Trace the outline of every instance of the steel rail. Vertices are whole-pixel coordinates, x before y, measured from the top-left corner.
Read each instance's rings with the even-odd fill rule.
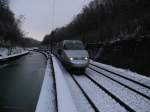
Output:
[[[133,82],[146,88],[150,89],[150,86],[148,86],[144,84],[129,78],[121,75],[115,72],[113,72],[109,70],[104,68],[91,63],[89,64],[92,65],[103,70],[113,74],[117,76],[121,77],[125,79]]]
[[[98,83],[96,81],[86,74],[83,74],[96,85],[101,89],[107,94],[110,96],[117,102],[126,109],[130,112],[137,112],[135,110],[130,107],[130,106],[125,103],[120,99],[108,90],[104,87]]]
[[[72,78],[79,88],[89,103],[93,108],[95,111],[96,112],[101,112],[99,110],[94,103],[86,93],[80,85],[73,75],[71,75]]]
[[[109,76],[108,76],[101,72],[94,69],[90,67],[87,67],[90,69],[108,78],[121,85],[129,89],[130,90],[131,90],[136,93],[137,93],[142,96],[150,100],[150,96],[148,96],[130,87],[116,80]]]

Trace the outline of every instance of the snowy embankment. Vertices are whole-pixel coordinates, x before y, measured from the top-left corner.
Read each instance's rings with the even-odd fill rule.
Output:
[[[75,103],[76,107],[78,110],[78,112],[95,112],[95,111],[84,95],[78,86],[74,81],[72,78],[70,73],[68,73],[68,72],[64,67],[58,59],[57,61],[58,63],[61,69],[61,70],[63,73],[66,80],[66,82],[68,86],[72,96],[73,100]]]
[[[0,48],[0,61],[5,61],[9,59],[10,59],[24,55],[30,53],[28,51],[21,48],[10,49],[12,50],[5,48]]]
[[[69,89],[67,84],[63,73],[57,61],[56,57],[52,56],[53,63],[55,75],[56,85],[57,97],[58,107],[58,111],[61,112],[78,112],[76,107],[75,105]]]
[[[55,98],[54,91],[53,82],[52,73],[50,67],[50,60],[47,61],[47,66],[45,72],[45,74],[41,90],[39,98],[37,105],[36,110],[35,112],[56,112],[55,103]]]

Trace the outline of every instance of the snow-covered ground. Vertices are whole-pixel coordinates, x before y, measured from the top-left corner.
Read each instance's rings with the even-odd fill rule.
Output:
[[[58,106],[58,111],[61,112],[78,112],[72,97],[69,89],[65,79],[63,75],[63,74],[62,70],[61,70],[56,58],[57,57],[52,56],[53,63],[55,75],[56,83],[57,98]]]
[[[105,92],[92,82],[86,77],[84,75],[80,76],[74,75],[74,76],[78,82],[82,87],[84,90],[94,103],[100,112],[127,112],[127,110],[118,103],[107,94]]]
[[[6,48],[0,48],[0,57],[3,57],[8,55],[8,49]]]
[[[131,81],[123,78],[124,77],[118,77],[114,75],[113,74],[95,67],[91,65],[88,66],[92,68],[87,68],[85,72],[88,75],[82,74],[70,74],[64,67],[58,59],[54,56],[52,56],[52,57],[54,68],[55,75],[53,78],[50,65],[50,60],[48,60],[43,83],[38,103],[37,102],[36,112],[54,112],[58,110],[60,112],[92,112],[97,111],[93,107],[89,101],[90,99],[94,105],[98,111],[103,112],[127,112],[131,110],[138,112],[149,112],[150,108],[150,100],[137,92],[138,91],[141,93],[150,97],[150,93],[149,89]],[[124,70],[115,68],[111,66],[92,61],[89,63],[91,63],[109,70],[117,73],[124,76],[135,80],[144,84],[149,84],[149,78]],[[55,96],[54,87],[54,77],[55,77],[57,95],[57,100],[56,98]],[[102,72],[102,74],[95,72],[98,71]],[[56,99],[57,103],[58,108],[56,107]],[[126,107],[127,106],[131,109],[126,108]],[[92,69],[93,69],[97,71],[93,71]],[[132,89],[136,90],[135,92]],[[88,97],[89,99],[87,99],[87,95]],[[106,74],[106,76],[104,75],[103,74]],[[93,79],[94,81],[90,80]],[[77,82],[74,81],[76,80]],[[78,86],[77,83],[79,84]],[[79,86],[80,85],[81,89]],[[131,88],[126,88],[129,87]],[[84,95],[83,93],[84,90]]]
[[[56,112],[56,108],[55,105],[56,101],[55,97],[55,93],[54,90],[55,92],[53,85],[54,82],[53,81],[52,72],[50,68],[51,64],[50,66],[50,60],[48,60],[47,63],[47,68],[46,66],[45,74],[41,90],[39,98],[37,105],[36,110],[35,112]]]
[[[102,75],[96,72],[89,69],[87,69],[86,73],[93,79],[98,83],[108,90],[108,91],[112,93],[128,105],[132,108],[138,112],[148,112],[150,109],[150,101],[144,97],[133,91],[132,91],[125,87],[117,83],[106,77],[105,77]]]
[[[15,48],[10,49],[6,48],[0,48],[0,55],[3,56],[1,57],[10,55],[20,53],[26,50],[22,49],[24,48],[17,47]]]
[[[73,99],[78,110],[78,112],[95,112],[95,111],[89,103],[85,97],[82,92],[76,84],[72,78],[70,74],[69,72],[68,74],[68,72],[63,66],[59,60],[57,60],[58,63],[60,67],[61,71],[62,71],[66,81],[71,93]]]
[[[104,74],[104,76],[105,76],[116,81],[116,82],[120,82],[119,83],[124,85],[137,91],[149,97],[150,95],[150,90],[147,88],[143,87],[143,86],[133,82],[124,78],[109,72],[102,69],[100,69],[92,65],[88,66],[94,70],[98,71],[100,74]]]
[[[91,63],[98,66],[109,70],[110,71],[111,71],[123,76],[124,77],[126,77],[136,81],[144,84],[150,87],[150,78],[139,74],[131,71],[129,70],[127,70],[119,68],[114,67],[110,65],[103,64],[92,60],[90,60],[90,64]]]
[[[88,108],[90,110],[88,111],[93,111],[91,106],[79,88],[76,84],[71,77],[71,75],[73,75],[77,81],[84,91],[92,101],[99,111],[106,112],[125,112],[129,111],[127,110],[108,94],[97,86],[97,85],[88,79],[84,74],[76,75],[75,75],[68,73],[60,63],[59,61],[54,61],[54,64],[58,64],[60,66],[54,66],[57,70],[56,72],[60,71],[59,72],[59,73],[64,75],[66,81],[71,92],[72,98],[73,99],[78,110],[83,111],[87,111]],[[112,94],[118,98],[132,109],[138,112],[148,112],[150,109],[150,102],[149,100],[138,93],[129,89],[122,85],[92,70],[88,68],[86,70],[86,74],[111,93]],[[149,89],[130,81],[122,78],[123,77],[112,76],[114,75],[110,73],[103,70],[101,72],[112,78],[125,85],[150,97],[150,94]],[[120,73],[124,73],[124,75],[127,74],[125,70],[115,68],[108,65],[106,65],[95,62],[92,61],[91,63],[95,64],[98,66],[100,66],[120,74]],[[131,72],[127,72],[128,74],[127,73],[128,78],[133,77],[137,77],[138,81],[146,82],[150,79],[149,78],[138,75]],[[59,83],[62,78],[59,75]],[[100,70],[99,68],[96,68],[92,67],[95,69]],[[64,88],[63,84],[61,88],[63,88],[64,90]]]
[[[17,47],[15,48],[10,48],[12,49],[4,48],[0,48],[0,59],[6,59],[20,55],[22,55],[28,53],[28,50],[22,49],[24,48]]]

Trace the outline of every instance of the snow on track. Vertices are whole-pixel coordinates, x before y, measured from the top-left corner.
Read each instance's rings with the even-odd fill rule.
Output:
[[[128,111],[117,102],[113,99],[101,89],[97,86],[91,81],[86,77],[84,75],[80,76],[74,75],[75,78],[80,85],[86,93],[94,103],[100,112],[126,112]]]
[[[103,76],[104,75],[101,75],[98,73],[90,69],[87,69],[86,72],[86,74],[98,83],[105,88],[110,92],[114,94],[116,96],[122,101],[126,104],[130,106],[133,110],[136,110],[136,112],[149,112],[150,108],[150,100],[147,99],[134,92],[115,82],[108,78]]]
[[[83,94],[74,81],[71,76],[71,74],[69,74],[61,64],[62,63],[58,62],[63,73],[67,83],[69,88],[71,92],[72,97],[75,103],[77,108],[78,108],[79,112],[94,112],[94,110],[89,103]]]
[[[57,57],[52,56],[53,63],[55,75],[56,83],[57,98],[58,106],[58,112],[78,112],[76,107],[75,105],[69,89],[66,82],[65,78],[64,78],[62,70],[61,70],[56,58]]]
[[[104,74],[104,75],[113,79],[127,86],[128,87],[129,87],[147,96],[148,97],[150,97],[150,89],[146,88],[131,81],[127,80],[126,79],[113,74],[113,73],[108,72],[102,69],[96,67],[92,65],[89,66],[89,67],[99,72],[100,73]]]
[[[136,73],[134,73],[128,70],[124,70],[119,68],[112,67],[112,66],[100,63],[96,62],[92,60],[90,60],[90,63],[100,67],[104,68],[108,70],[116,73],[124,77],[126,77],[133,80],[141,83],[148,86],[150,89],[150,78],[145,76],[140,75]]]
[[[39,98],[35,112],[56,112],[55,101],[54,89],[53,84],[53,80],[52,76],[51,72],[52,73],[50,69],[50,60],[47,61],[47,66],[45,72],[45,74],[41,90]]]
[[[84,95],[80,89],[76,84],[72,78],[68,75],[69,76],[65,78],[69,81],[67,81],[69,85],[69,87],[71,91],[71,93],[75,102],[77,109],[78,107],[79,112],[95,112],[95,111]]]
[[[67,83],[69,88],[71,92],[72,97],[79,112],[96,112],[94,110],[85,97],[82,92],[79,88],[74,81],[71,76],[71,74],[69,74],[61,64],[59,61],[58,62],[63,73]]]

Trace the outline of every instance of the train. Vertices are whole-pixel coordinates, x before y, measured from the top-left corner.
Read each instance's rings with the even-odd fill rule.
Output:
[[[56,52],[55,53],[64,66],[69,70],[78,70],[84,72],[89,63],[89,55],[87,50],[86,50],[84,45],[82,41],[80,40],[64,40],[62,41],[57,43],[55,49],[57,50],[55,50]]]

